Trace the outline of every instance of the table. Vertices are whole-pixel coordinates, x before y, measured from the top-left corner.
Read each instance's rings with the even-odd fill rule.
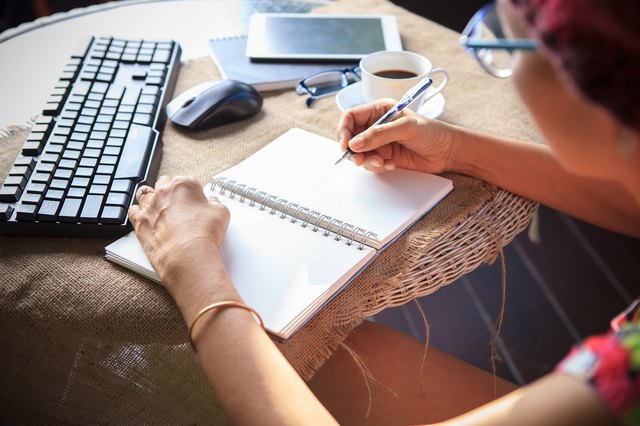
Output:
[[[197,358],[187,343],[186,328],[169,295],[160,287],[103,260],[105,240],[0,238],[0,305],[4,315],[0,327],[0,378],[0,414],[23,422],[120,423],[212,423],[225,421],[208,387]],[[483,263],[495,261],[501,248],[527,225],[537,205],[468,176],[448,175],[454,182],[455,191],[378,258],[375,263],[317,315],[304,329],[279,347],[303,378],[310,378],[355,326],[365,317],[435,291]],[[101,6],[39,22],[36,29],[26,28],[0,39],[0,53],[4,59],[0,84],[0,128],[21,123],[37,112],[80,34],[115,34],[124,37],[176,38],[186,51],[176,94],[198,82],[219,76],[209,58],[194,59],[207,54],[205,41],[210,37],[243,33],[247,15],[259,2],[218,0],[214,1],[135,1]],[[397,15],[405,48],[428,55],[435,65],[448,67],[451,79],[445,93],[447,108],[443,120],[484,131],[537,141],[538,136],[518,102],[509,82],[489,78],[459,47],[455,33],[382,0],[341,0],[322,7],[323,12],[356,13],[391,13]],[[193,175],[203,180],[234,164],[291,127],[302,127],[331,138],[340,112],[331,98],[320,101],[309,111],[291,90],[266,95],[263,111],[251,120],[190,135],[168,124],[163,132],[164,152],[160,173]],[[0,139],[0,174],[7,168],[27,131],[13,132],[11,136]],[[156,21],[140,19],[147,13],[158,17]],[[212,17],[219,25],[211,28]]]

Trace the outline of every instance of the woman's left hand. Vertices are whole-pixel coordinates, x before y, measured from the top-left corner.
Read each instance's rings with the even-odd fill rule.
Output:
[[[199,271],[212,265],[221,264],[219,250],[225,235],[230,219],[228,209],[215,198],[207,199],[200,182],[193,178],[183,177],[171,178],[165,176],[158,178],[155,189],[144,185],[138,189],[136,196],[138,203],[130,208],[129,217],[139,240],[147,256],[162,281],[174,297],[190,283]]]

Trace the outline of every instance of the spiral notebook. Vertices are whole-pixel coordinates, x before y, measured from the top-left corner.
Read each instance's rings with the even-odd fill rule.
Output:
[[[260,313],[269,332],[283,341],[289,338],[307,322],[316,312],[359,274],[379,253],[452,190],[452,181],[438,176],[401,169],[381,174],[370,173],[350,162],[333,165],[342,152],[336,142],[300,129],[291,129],[245,160],[215,177],[203,190],[216,195],[231,211],[231,222],[221,250],[223,261],[233,282],[244,301]],[[107,259],[159,282],[135,235],[131,233],[105,248]]]

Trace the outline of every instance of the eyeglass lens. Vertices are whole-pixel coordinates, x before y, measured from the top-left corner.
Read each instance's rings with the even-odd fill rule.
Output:
[[[311,76],[304,80],[304,83],[310,95],[314,97],[322,97],[336,92],[349,85],[350,84],[359,80],[358,76],[350,70],[348,71],[334,70],[336,71],[328,71]]]
[[[506,37],[502,29],[496,8],[489,9],[482,19],[474,28],[471,37],[483,39],[491,43],[495,41]],[[509,49],[476,48],[475,53],[478,58],[485,66],[493,68],[497,70],[508,70],[512,69],[513,61],[513,51]]]

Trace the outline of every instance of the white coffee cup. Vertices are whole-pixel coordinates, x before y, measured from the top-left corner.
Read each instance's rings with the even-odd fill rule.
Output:
[[[370,54],[361,59],[359,65],[361,70],[363,98],[367,103],[383,98],[390,98],[398,100],[412,87],[423,79],[437,73],[443,74],[439,85],[433,84],[415,101],[408,107],[416,112],[420,106],[443,90],[448,81],[448,74],[445,68],[434,68],[429,60],[425,57],[416,53],[407,51],[378,51]]]

